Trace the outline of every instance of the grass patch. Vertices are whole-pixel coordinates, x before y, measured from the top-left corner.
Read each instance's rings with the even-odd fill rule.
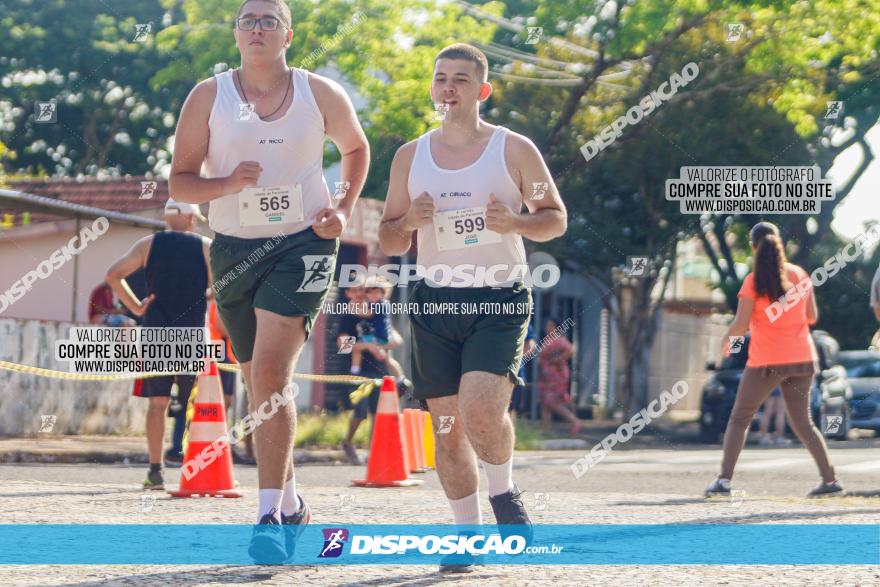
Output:
[[[296,446],[302,448],[338,448],[347,433],[351,411],[332,414],[323,411],[319,413],[308,413],[300,414],[297,421]],[[546,437],[540,430],[537,424],[519,417],[516,423],[516,435],[515,450],[535,450],[539,448],[538,443]],[[355,436],[354,443],[356,447],[365,449],[369,448],[370,432],[371,425],[369,420],[362,423]]]

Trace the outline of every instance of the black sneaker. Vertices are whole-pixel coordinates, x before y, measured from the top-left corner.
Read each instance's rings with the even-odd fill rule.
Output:
[[[347,459],[349,464],[359,466],[362,464],[356,450],[352,444],[348,442],[343,441],[341,447]]]
[[[731,493],[731,487],[730,480],[721,478],[717,478],[705,489],[704,496],[708,498],[713,497],[730,497]]]
[[[455,553],[446,555],[442,557],[438,567],[441,574],[458,574],[471,573],[476,569],[476,565],[479,563],[477,555],[465,552],[461,554]],[[461,532],[459,536],[473,536],[474,532]]]
[[[165,464],[176,465],[182,464],[184,459],[184,455],[182,451],[177,451],[170,449],[164,453],[164,458]]]
[[[297,493],[301,504],[299,511],[289,516],[287,516],[281,513],[281,523],[284,530],[286,553],[287,551],[287,560],[291,559],[294,555],[297,541],[300,536],[309,522],[311,517],[310,508],[301,495]]]
[[[285,534],[279,521],[272,513],[264,515],[254,527],[251,542],[248,552],[257,564],[282,564],[287,558],[287,551],[285,547]]]
[[[143,483],[143,490],[164,490],[164,479],[162,471],[148,471],[147,479]]]
[[[818,497],[827,497],[831,496],[842,495],[844,491],[838,480],[835,480],[830,483],[822,482],[815,488],[808,493],[807,497],[813,498]]]
[[[506,539],[510,536],[522,536],[525,540],[527,545],[532,542],[533,534],[532,524],[526,512],[521,497],[522,493],[515,485],[512,489],[505,493],[489,498],[499,529],[501,536]]]
[[[396,383],[399,395],[404,396],[408,399],[413,399],[413,383],[407,377],[402,377],[398,379],[397,378]]]

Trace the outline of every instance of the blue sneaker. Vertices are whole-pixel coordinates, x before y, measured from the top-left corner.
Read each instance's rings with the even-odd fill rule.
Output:
[[[281,564],[288,558],[285,543],[285,534],[279,521],[273,514],[269,513],[264,515],[254,527],[251,542],[248,552],[257,564]]]
[[[285,543],[285,548],[287,555],[287,560],[293,558],[297,541],[300,536],[309,522],[311,517],[310,508],[301,495],[297,493],[301,504],[299,511],[289,516],[287,516],[281,513],[281,523],[284,531]]]

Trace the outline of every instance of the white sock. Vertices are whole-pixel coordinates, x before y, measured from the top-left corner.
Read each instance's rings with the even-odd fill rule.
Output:
[[[453,512],[454,521],[456,525],[481,525],[482,521],[479,498],[479,492],[476,492],[471,495],[463,498],[454,500],[450,499],[449,502]]]
[[[283,489],[259,489],[259,508],[257,522],[261,520],[264,515],[269,514],[273,515],[280,524],[280,517],[279,513],[281,505],[283,493]]]
[[[296,485],[295,476],[286,482],[284,486],[280,509],[282,514],[289,516],[298,512],[301,506],[300,499],[296,492]]]
[[[359,374],[361,369],[360,366],[351,366],[350,371],[350,373],[355,375]]]
[[[488,493],[490,498],[507,492],[513,488],[512,473],[512,457],[505,462],[500,464],[492,464],[480,459],[488,479]]]

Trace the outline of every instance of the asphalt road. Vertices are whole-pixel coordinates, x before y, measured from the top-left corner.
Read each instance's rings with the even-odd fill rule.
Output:
[[[567,468],[583,451],[528,452],[516,455],[515,480],[526,493],[525,502],[534,522],[571,524],[692,523],[841,523],[880,524],[880,452],[876,439],[831,444],[833,462],[850,496],[813,501],[801,497],[819,480],[813,464],[802,446],[782,449],[746,448],[733,485],[739,490],[737,499],[705,501],[700,493],[716,472],[721,457],[718,448],[674,443],[675,447],[615,451],[578,481]],[[487,566],[472,574],[452,579],[438,575],[432,566],[310,566],[306,567],[93,565],[89,566],[0,566],[0,584],[104,587],[112,585],[206,585],[243,584],[270,585],[428,585],[445,581],[488,585],[616,585],[622,582],[642,582],[657,585],[880,585],[880,569],[866,566],[699,566],[603,565],[579,566]],[[143,465],[0,465],[0,523],[38,524],[43,523],[252,523],[256,505],[256,469],[237,465],[235,475],[246,495],[243,499],[205,499],[173,500],[161,494],[146,508],[139,485],[145,474]],[[451,518],[435,472],[423,473],[423,486],[394,490],[352,488],[349,481],[363,476],[363,468],[340,465],[311,465],[298,467],[298,484],[312,506],[314,523],[451,523]],[[483,495],[483,510],[486,521],[491,521],[491,509]],[[169,471],[165,481],[176,485],[177,471]]]

